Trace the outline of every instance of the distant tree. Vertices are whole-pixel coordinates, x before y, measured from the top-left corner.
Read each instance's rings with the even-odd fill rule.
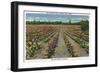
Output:
[[[83,20],[81,21],[80,22],[80,23],[82,31],[89,31],[89,21],[87,20]]]
[[[69,20],[69,24],[71,24],[71,20]]]

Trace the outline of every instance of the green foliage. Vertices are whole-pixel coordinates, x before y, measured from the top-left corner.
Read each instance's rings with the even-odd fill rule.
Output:
[[[81,25],[82,30],[85,31],[83,30],[88,30],[89,26],[89,21],[88,20],[84,20],[77,22],[72,23],[72,21],[70,19],[69,22],[56,21],[55,22],[49,21],[48,22],[44,21],[40,22],[42,21],[26,21],[26,24],[29,25],[34,25],[32,24],[36,25],[40,24],[44,24],[49,25],[47,24],[51,25],[49,24],[53,25],[51,24],[58,25],[62,24],[65,25]]]
[[[40,49],[41,49],[41,48],[40,44],[36,43],[32,44],[32,47],[27,48],[27,57],[32,58],[30,57],[34,57],[35,53]]]
[[[83,21],[83,19],[80,23],[81,27],[81,30],[84,31],[89,31],[89,21],[87,20]]]
[[[51,58],[55,51],[55,49],[49,48],[48,51],[48,56],[46,57]]]
[[[57,24],[55,25],[60,24],[66,24],[60,21],[50,22],[51,21],[47,22],[45,22],[41,21],[43,22],[37,21],[26,21],[26,24],[37,24],[35,25],[40,24]]]
[[[71,20],[69,20],[69,24],[71,24]]]

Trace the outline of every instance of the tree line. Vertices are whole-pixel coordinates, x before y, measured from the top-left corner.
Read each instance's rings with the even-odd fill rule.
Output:
[[[72,22],[70,19],[69,22],[65,22],[59,21],[52,22],[48,21],[49,22],[41,21],[43,22],[39,21],[26,21],[26,24],[29,25],[39,25],[43,24],[50,25],[81,25],[81,29],[84,31],[89,31],[89,21],[87,20],[82,20],[78,22]]]

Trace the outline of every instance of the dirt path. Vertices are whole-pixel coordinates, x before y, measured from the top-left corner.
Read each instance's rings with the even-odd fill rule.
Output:
[[[38,51],[33,58],[36,59],[41,59],[45,58],[45,56],[48,52],[47,51],[48,47],[48,43],[46,43],[43,41],[39,42],[41,43],[41,45],[43,48]],[[54,37],[56,34],[53,36]]]
[[[81,57],[84,56],[88,56],[88,55],[84,49],[80,47],[81,46],[68,36],[66,35],[67,38],[72,45],[74,49],[74,51],[77,55]]]
[[[70,53],[69,53],[67,48],[66,47],[63,37],[63,32],[61,30],[59,33],[58,45],[55,49],[55,53],[53,57],[54,58],[60,58],[71,57]]]
[[[44,53],[45,55],[47,48],[48,50],[47,45],[48,47],[47,43],[44,43],[43,41],[42,46],[45,46],[36,53],[38,54],[35,54],[34,59],[43,59],[44,57]]]

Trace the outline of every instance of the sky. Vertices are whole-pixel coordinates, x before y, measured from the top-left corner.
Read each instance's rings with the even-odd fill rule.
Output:
[[[84,14],[80,14],[68,13],[54,12],[33,12],[29,13],[30,12],[26,13],[26,21],[39,21],[43,22],[41,21],[49,22],[47,21],[53,22],[58,21],[65,22],[69,22],[70,19],[71,21],[72,22],[78,22],[82,20],[89,20],[89,15]]]

